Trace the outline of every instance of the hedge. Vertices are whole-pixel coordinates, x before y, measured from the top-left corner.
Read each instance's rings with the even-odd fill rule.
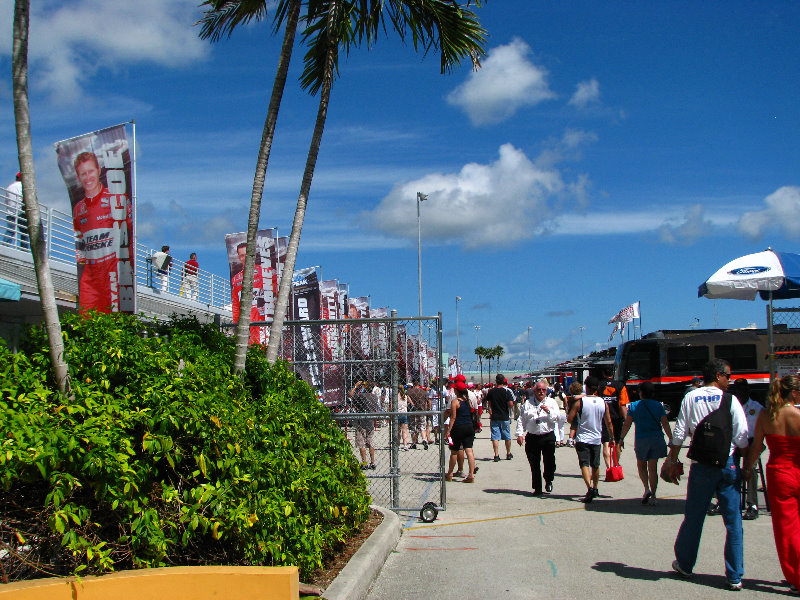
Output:
[[[232,373],[233,342],[214,328],[187,317],[156,326],[130,315],[65,316],[62,324],[74,395],[65,401],[48,382],[49,362],[43,330],[35,328],[25,349],[15,355],[0,343],[0,575],[8,581],[47,575],[98,574],[119,569],[181,565],[231,564],[244,565],[299,565],[302,578],[321,566],[323,558],[368,518],[369,502],[365,481],[347,441],[309,387],[283,364],[267,364],[262,347],[249,350],[244,380]]]

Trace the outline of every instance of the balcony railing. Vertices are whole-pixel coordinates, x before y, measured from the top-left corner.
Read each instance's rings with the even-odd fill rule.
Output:
[[[75,266],[75,248],[74,233],[71,215],[47,206],[39,204],[48,256],[51,261],[59,262],[71,267]],[[29,249],[26,222],[20,205],[5,188],[0,188],[0,252],[5,248],[25,251]],[[217,308],[224,308],[231,303],[230,281],[227,276],[221,276],[199,269],[198,274],[198,297],[197,302]],[[137,242],[134,263],[137,287],[149,287],[162,289],[162,283],[148,258],[156,251]],[[177,295],[189,301],[187,292],[183,284],[184,262],[173,258],[166,287],[166,293]]]

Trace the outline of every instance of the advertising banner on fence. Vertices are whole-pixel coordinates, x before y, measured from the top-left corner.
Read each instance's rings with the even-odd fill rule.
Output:
[[[276,229],[266,229],[257,231],[256,242],[256,253],[253,278],[253,289],[250,313],[250,323],[270,321],[274,315],[274,309],[277,286],[277,274]],[[234,322],[238,322],[241,302],[244,263],[246,252],[246,232],[226,234],[225,240],[231,276],[232,316]],[[250,343],[268,344],[269,326],[250,328]]]
[[[345,397],[344,374],[344,365],[339,363],[344,357],[342,344],[344,335],[344,325],[340,324],[321,325],[322,338],[323,366],[323,403],[330,406],[343,403]],[[337,280],[320,281],[320,311],[322,320],[332,320],[341,318],[339,298],[340,285]]]
[[[135,241],[133,225],[134,208],[132,194],[131,161],[125,128],[123,124],[55,143],[59,168],[68,190],[73,218],[76,252],[79,299],[80,310],[96,310],[102,312],[135,312],[135,286],[134,267]]]
[[[322,359],[321,350],[321,328],[319,324],[299,326],[299,336],[295,335],[294,340],[294,364],[296,372],[300,373],[304,380],[319,391],[323,386],[320,364]],[[295,271],[293,275],[293,296],[294,312],[297,321],[318,321],[320,317],[320,289],[316,266]]]

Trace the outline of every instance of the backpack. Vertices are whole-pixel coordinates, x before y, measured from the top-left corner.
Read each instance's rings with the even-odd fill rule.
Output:
[[[730,446],[732,439],[732,416],[731,412],[732,394],[724,392],[719,408],[706,415],[696,427],[692,437],[690,448],[687,454],[688,458],[709,466],[714,466],[720,468],[724,467],[730,455]]]

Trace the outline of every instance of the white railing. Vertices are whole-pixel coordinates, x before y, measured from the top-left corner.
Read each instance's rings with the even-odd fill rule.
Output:
[[[75,250],[74,233],[71,215],[44,205],[39,204],[49,260],[75,265]],[[0,251],[7,248],[26,252],[29,248],[26,223],[15,198],[12,198],[5,188],[0,188]],[[198,297],[197,302],[219,308],[223,308],[231,303],[230,282],[228,277],[224,277],[199,269],[198,274]],[[161,289],[161,283],[151,262],[147,260],[156,251],[137,242],[134,262],[137,286]],[[184,288],[182,275],[185,263],[173,258],[165,293],[176,295],[188,300],[187,290]]]

